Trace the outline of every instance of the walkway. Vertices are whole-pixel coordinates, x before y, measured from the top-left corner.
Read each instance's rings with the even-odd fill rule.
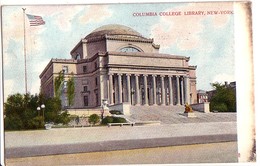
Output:
[[[10,158],[18,157],[37,156],[59,154],[66,154],[86,152],[119,150],[128,149],[136,149],[154,147],[183,145],[222,142],[237,141],[236,134],[237,133],[236,126],[236,122],[212,122],[208,123],[185,123],[161,125],[144,126],[102,127],[70,128],[30,131],[5,132],[5,144],[6,152],[5,157]]]

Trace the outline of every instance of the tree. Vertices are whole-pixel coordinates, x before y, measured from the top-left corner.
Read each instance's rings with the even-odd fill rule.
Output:
[[[14,130],[31,129],[31,119],[35,118],[37,115],[37,110],[36,112],[38,97],[37,95],[33,95],[27,94],[23,95],[19,93],[16,94],[8,96],[6,103],[4,103],[4,109],[6,117],[4,118],[5,129],[10,130]]]
[[[67,124],[69,121],[69,115],[66,111],[62,111],[61,107],[61,103],[60,99],[56,98],[44,98],[44,96],[40,95],[41,96],[27,94],[23,95],[18,93],[13,95],[8,96],[7,100],[4,104],[4,111],[6,116],[4,120],[4,126],[6,130],[17,130],[36,129],[43,128],[45,123],[45,121],[50,122]],[[45,112],[45,115],[43,119],[43,112],[42,112],[38,115],[37,107],[43,103],[46,105],[45,106],[44,110],[40,110]]]
[[[55,77],[54,81],[54,85],[55,97],[60,98],[61,96],[61,87],[64,81],[64,75],[63,71],[60,71],[57,77]]]
[[[69,106],[73,105],[74,101],[75,93],[75,85],[74,76],[72,72],[72,77],[69,77],[68,81],[67,82],[67,92],[66,94],[68,98],[68,104]],[[60,71],[58,76],[56,78],[55,76],[54,85],[55,97],[59,98],[59,100],[62,94],[62,88],[64,84],[64,80],[65,80],[63,71]]]
[[[236,112],[236,92],[235,90],[220,83],[216,83],[218,82],[210,84],[212,85],[212,86],[215,90],[214,94],[211,99],[210,102],[210,107],[211,111],[215,111],[214,110],[221,112]]]
[[[71,75],[73,76],[69,78],[67,85],[68,86],[67,90],[68,104],[69,106],[73,105],[74,101],[75,93],[75,86],[73,74]]]

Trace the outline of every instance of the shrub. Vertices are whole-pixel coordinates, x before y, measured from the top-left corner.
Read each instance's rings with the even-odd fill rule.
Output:
[[[7,130],[19,130],[23,129],[23,123],[21,119],[17,116],[9,116],[11,117],[6,117],[4,120],[4,128]]]
[[[111,114],[122,115],[122,112],[117,110],[113,110],[109,111]]]
[[[44,128],[44,120],[42,116],[38,116],[30,120],[28,124],[29,124],[30,129],[37,129]]]
[[[89,116],[88,121],[89,123],[94,124],[94,125],[100,121],[100,117],[96,114],[93,114]]]
[[[109,123],[126,123],[127,122],[124,118],[118,117],[114,117],[108,116],[102,120],[102,124],[106,124],[105,125]]]
[[[126,120],[124,118],[120,117],[113,117],[113,123],[126,123]]]
[[[69,115],[67,111],[65,111],[61,113],[57,118],[57,122],[55,123],[62,123],[63,125],[67,125],[70,121],[70,119]]]
[[[113,121],[113,117],[109,116],[106,117],[102,120],[102,124],[106,124],[105,125],[108,123],[112,123]]]
[[[214,105],[212,104],[211,106],[212,110],[220,112],[227,112],[228,110],[228,108],[226,104],[224,103],[217,103]]]

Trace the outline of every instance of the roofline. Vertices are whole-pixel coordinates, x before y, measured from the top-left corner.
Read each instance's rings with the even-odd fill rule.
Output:
[[[56,59],[52,58],[44,69],[39,76],[39,78],[42,78],[43,76],[46,72],[51,66],[53,63],[71,63],[69,64],[77,63],[77,60],[71,59],[60,59],[54,58]]]
[[[102,35],[89,38],[84,38],[79,41],[75,47],[74,45],[74,48],[70,51],[70,55],[72,55],[73,51],[74,53],[76,49],[81,45],[83,40],[85,40],[85,42],[89,43],[105,40],[115,40],[124,41],[137,42],[152,43],[152,45],[155,49],[159,49],[160,47],[160,45],[154,43],[154,39],[152,38],[153,39],[137,36],[139,38],[132,38],[128,36],[135,36],[133,35],[126,35],[126,37],[123,37],[115,35],[109,35],[105,34],[107,35]]]
[[[186,59],[184,60],[189,61],[190,57],[177,55],[167,54],[155,53],[139,52],[132,52],[130,53],[120,52],[111,51],[106,53],[109,55],[127,55],[138,56],[145,57],[160,58],[178,59]]]
[[[72,53],[81,45],[83,39],[82,39],[75,45],[77,46],[73,46],[75,47],[70,51],[70,54],[72,57]]]

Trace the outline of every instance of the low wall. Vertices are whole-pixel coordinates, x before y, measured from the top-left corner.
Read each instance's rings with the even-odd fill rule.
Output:
[[[71,115],[76,115],[82,117],[80,116],[85,116],[87,117],[93,114],[101,115],[101,108],[99,109],[67,109],[68,113]]]
[[[109,110],[115,110],[120,111],[125,115],[129,115],[130,113],[130,103],[124,102],[124,103],[112,105],[113,106],[109,106]]]
[[[210,111],[209,104],[211,103],[207,102],[203,102],[205,103],[192,104],[190,105],[192,108],[194,110],[206,113],[209,113]]]

